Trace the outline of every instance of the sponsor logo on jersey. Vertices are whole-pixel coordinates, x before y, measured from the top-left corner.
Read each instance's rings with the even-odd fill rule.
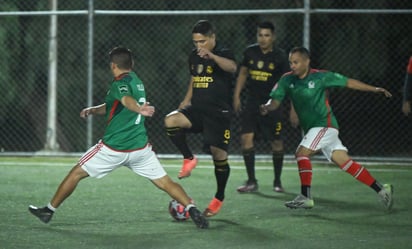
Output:
[[[308,88],[315,88],[315,82],[313,81],[309,81],[308,84]]]
[[[209,74],[212,74],[213,72],[213,68],[211,66],[207,66],[206,72]]]
[[[257,66],[257,68],[262,69],[264,65],[264,62],[262,61],[258,61]]]
[[[198,64],[200,65],[197,65],[197,73],[199,74],[203,72],[204,68],[204,66],[202,64]]]
[[[276,69],[275,68],[275,67],[274,63],[270,63],[269,65],[269,69],[272,70]]]
[[[140,91],[144,91],[144,85],[142,84],[138,84],[137,87],[138,90]]]
[[[193,79],[193,88],[208,88],[210,82],[211,84],[214,81],[213,78],[214,77],[200,76],[194,76]]]
[[[251,79],[253,80],[266,82],[272,75],[270,72],[268,72],[257,70],[249,70],[249,74]]]
[[[128,93],[128,87],[124,85],[123,86],[119,86],[118,89],[120,93],[125,94],[123,93]]]

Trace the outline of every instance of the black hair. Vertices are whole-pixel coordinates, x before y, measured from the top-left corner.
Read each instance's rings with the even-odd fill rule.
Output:
[[[265,22],[258,23],[257,26],[258,28],[263,29],[270,29],[272,32],[273,34],[275,31],[275,27],[273,23],[268,21],[263,21]]]
[[[132,51],[128,49],[123,47],[115,47],[109,52],[110,62],[116,64],[119,69],[125,70],[132,69],[133,65],[133,56]]]
[[[192,33],[192,34],[197,33],[199,33],[206,36],[210,36],[215,33],[215,30],[212,24],[207,20],[200,20],[193,26]]]
[[[308,58],[306,59],[310,59],[310,53],[308,49],[304,47],[295,47],[290,50],[290,54],[295,53],[300,53],[302,56]]]

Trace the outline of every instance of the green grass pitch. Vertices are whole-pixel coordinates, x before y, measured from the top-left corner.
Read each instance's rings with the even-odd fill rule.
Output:
[[[270,163],[258,162],[256,173],[260,187],[259,192],[252,194],[238,194],[235,189],[245,180],[245,171],[242,162],[230,162],[232,168],[223,208],[217,216],[210,218],[210,228],[206,230],[197,229],[191,221],[175,222],[168,212],[169,197],[145,179],[134,174],[126,168],[122,168],[99,180],[90,178],[83,180],[73,194],[58,210],[49,224],[43,224],[28,212],[27,208],[30,204],[42,206],[48,203],[60,182],[76,162],[77,158],[12,158],[0,157],[0,249],[41,248],[71,248],[104,249],[109,248],[124,249],[129,248],[184,249],[205,248],[218,249],[301,248],[305,249],[316,248],[341,249],[366,248],[382,249],[393,248],[411,248],[412,238],[411,207],[412,167],[391,165],[370,165],[366,166],[375,177],[383,183],[393,183],[395,202],[392,212],[385,213],[373,191],[331,165],[314,165],[312,193],[316,206],[310,210],[292,210],[285,207],[284,202],[292,199],[300,192],[299,179],[295,164],[285,164],[282,178],[286,193],[272,192],[273,170]],[[199,165],[188,179],[177,180],[180,160],[162,160],[168,173],[185,188],[202,211],[213,197],[216,187],[211,159],[201,159]]]

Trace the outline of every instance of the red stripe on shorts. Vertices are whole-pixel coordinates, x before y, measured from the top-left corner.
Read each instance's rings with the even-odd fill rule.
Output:
[[[95,155],[100,151],[101,147],[103,147],[103,143],[101,142],[99,142],[93,149],[86,154],[81,157],[79,161],[79,165],[83,165],[88,161]]]
[[[314,140],[312,142],[310,146],[311,151],[312,150],[316,150],[316,148],[320,141],[322,139],[328,128],[322,128],[316,136]]]

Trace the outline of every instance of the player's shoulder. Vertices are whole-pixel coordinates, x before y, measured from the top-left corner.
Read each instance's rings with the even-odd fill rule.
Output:
[[[258,43],[254,43],[249,45],[245,48],[245,51],[259,51],[260,49],[260,48]]]

